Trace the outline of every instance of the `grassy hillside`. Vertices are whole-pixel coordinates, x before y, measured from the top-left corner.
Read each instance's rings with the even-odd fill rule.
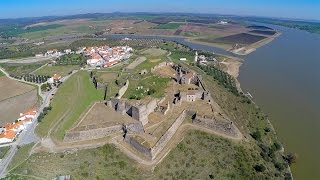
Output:
[[[37,127],[36,131],[38,135],[43,136],[47,135],[49,129],[53,128],[52,131],[52,135],[57,139],[62,140],[64,136],[66,130],[70,129],[73,124],[77,121],[80,116],[90,104],[96,101],[103,99],[103,95],[102,91],[96,90],[94,86],[89,77],[89,73],[85,71],[79,71],[59,87],[59,89],[54,98],[51,104],[52,110],[47,114],[43,120]]]

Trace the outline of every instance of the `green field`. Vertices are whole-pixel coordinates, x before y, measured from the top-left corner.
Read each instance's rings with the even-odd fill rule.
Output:
[[[0,147],[0,159],[1,159],[5,156],[7,152],[10,148],[10,146],[5,146],[7,147]],[[1,73],[1,72],[0,71],[0,73]]]
[[[193,52],[185,51],[171,51],[171,55],[169,56],[173,59],[171,60],[175,60],[177,61],[181,59],[179,58],[184,58],[188,59],[186,60],[190,62],[194,61],[195,54]]]
[[[25,146],[20,146],[17,152],[13,158],[9,165],[8,170],[10,170],[18,166],[26,160],[29,156],[29,152],[31,148],[32,148],[34,144],[32,143],[33,144],[23,145]]]
[[[160,165],[157,166],[155,170],[155,175],[161,179],[236,179],[264,179],[270,176],[267,172],[257,173],[253,167],[257,164],[264,163],[257,156],[256,152],[252,152],[250,147],[243,145],[240,143],[234,143],[229,140],[199,131],[190,131],[183,141],[179,143],[177,147],[173,149]],[[273,167],[272,171],[275,171]]]
[[[103,21],[89,21],[85,23],[78,23],[80,24],[75,23],[61,26],[60,27],[43,30],[39,31],[31,32],[26,32],[18,35],[24,38],[33,39],[42,39],[43,37],[54,36],[69,34],[72,32],[73,33],[92,33],[92,34],[96,32],[101,31],[105,29],[105,25],[110,21],[105,20]],[[95,29],[92,28],[94,25]]]
[[[46,63],[47,62],[42,62],[40,63],[25,64],[17,63],[6,63],[0,64],[0,68],[1,66],[7,73],[11,75],[20,76],[26,74],[28,74],[34,71]]]
[[[6,36],[17,36],[26,33],[32,33],[44,31],[52,29],[56,29],[64,26],[65,25],[57,24],[49,24],[51,25],[41,26],[37,26],[25,28],[23,27],[9,26],[5,28],[2,29],[2,30]]]
[[[166,24],[161,24],[155,27],[157,29],[176,29],[180,27],[180,26],[185,24],[180,23],[168,23]]]
[[[0,72],[0,77],[5,75],[1,70]]]
[[[142,80],[130,80],[129,86],[128,89],[124,95],[123,98],[134,99],[138,99],[136,100],[142,99],[147,96],[150,96],[155,98],[159,98],[164,96],[165,95],[165,91],[164,91],[168,84],[170,80],[170,78],[165,78],[154,75],[145,78],[141,77]],[[137,88],[142,86],[143,88],[141,89],[137,89]]]
[[[80,69],[79,65],[57,65],[55,66],[46,66],[40,69],[35,72],[36,75],[46,75],[51,76],[55,74],[60,74],[58,75],[64,76],[68,75],[71,71],[75,70],[79,70]]]
[[[59,87],[59,89],[51,103],[52,109],[44,118],[42,122],[37,126],[36,131],[39,136],[43,137],[47,135],[49,130],[52,128],[52,134],[55,139],[62,140],[64,137],[66,131],[71,128],[73,124],[77,121],[83,112],[94,102],[103,99],[103,95],[102,91],[96,90],[94,86],[89,77],[89,73],[85,71],[79,71]]]
[[[69,154],[57,153],[53,154],[45,153],[41,153],[33,154],[28,160],[24,162],[18,167],[10,172],[11,177],[16,177],[31,179],[39,178],[42,179],[51,179],[59,175],[71,175],[73,179],[106,179],[106,177],[109,179],[143,179],[147,176],[143,172],[136,168],[135,162],[122,153],[112,145],[106,145],[96,149],[86,150],[82,150]]]

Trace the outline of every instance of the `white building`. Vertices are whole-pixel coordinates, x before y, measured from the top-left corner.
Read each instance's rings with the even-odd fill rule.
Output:
[[[17,134],[17,133],[11,130],[7,130],[9,131],[6,131],[0,134],[0,144],[6,143],[10,143],[13,142]]]

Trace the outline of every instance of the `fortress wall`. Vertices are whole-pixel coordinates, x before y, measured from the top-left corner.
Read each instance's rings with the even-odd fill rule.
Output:
[[[154,112],[154,111],[156,108],[158,104],[156,99],[155,99],[151,101],[146,105],[146,107],[147,111],[145,112],[147,113],[146,115],[147,117],[150,113]]]
[[[135,123],[127,125],[127,128],[128,132],[133,133],[138,133],[136,134],[140,133],[144,133],[144,128],[141,122],[137,123]]]
[[[129,84],[129,80],[127,80],[124,86],[120,88],[120,89],[118,93],[117,99],[122,99],[120,98],[124,95],[128,88]]]
[[[126,136],[125,139],[126,142],[130,144],[133,148],[144,155],[150,159],[152,159],[151,149],[144,146],[137,141],[133,138],[129,136]]]
[[[184,120],[186,115],[186,110],[184,110],[171,126],[165,133],[158,141],[155,145],[151,150],[152,158],[154,159],[161,150],[162,152],[162,150],[168,142],[173,136]]]
[[[226,135],[231,137],[235,138],[239,137],[240,133],[236,127],[231,123],[233,122],[223,122],[217,121],[214,119],[203,118],[198,116],[196,116],[196,117],[193,121],[193,123],[205,128],[207,128],[215,131]]]
[[[97,139],[105,137],[114,133],[122,132],[122,125],[118,125],[114,126],[111,126],[111,127],[95,129],[83,131],[69,132],[67,132],[64,138],[64,140],[65,142],[80,141]]]

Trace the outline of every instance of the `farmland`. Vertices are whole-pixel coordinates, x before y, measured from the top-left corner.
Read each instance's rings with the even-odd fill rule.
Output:
[[[180,26],[184,24],[178,23],[168,23],[166,24],[161,24],[155,27],[157,29],[176,29],[180,27]]]
[[[9,74],[13,76],[21,76],[27,74],[29,74],[40,67],[46,63],[46,60],[45,62],[31,63],[4,63],[0,64],[1,67]]]
[[[89,73],[84,71],[79,71],[64,83],[60,86],[59,90],[56,94],[51,104],[52,110],[46,115],[42,121],[37,127],[36,131],[38,135],[42,137],[48,134],[48,129],[52,129],[52,134],[55,139],[62,140],[64,136],[65,131],[71,128],[81,115],[93,102],[97,101],[102,100],[103,96],[102,91],[96,90],[93,85],[90,79]]]
[[[67,75],[74,70],[77,70],[81,68],[77,65],[66,65],[62,66],[60,65],[56,65],[54,66],[46,66],[34,72],[34,74],[38,75],[51,76],[54,74],[58,74],[62,76],[66,76]]]
[[[36,105],[38,99],[37,94],[37,90],[32,86],[12,80],[6,77],[0,77],[0,110],[1,118],[0,125],[3,125],[5,123],[13,122],[18,118],[19,114],[20,113]]]
[[[246,33],[239,33],[241,34],[232,35],[224,37],[218,38],[217,38],[213,40],[207,39],[209,40],[202,40],[204,41],[211,42],[215,43],[213,42],[228,44],[240,44],[249,45],[257,42],[262,40],[267,37],[262,36],[254,35]]]
[[[277,33],[275,31],[271,31],[259,30],[253,30],[248,32],[257,34],[266,35],[273,35]]]

